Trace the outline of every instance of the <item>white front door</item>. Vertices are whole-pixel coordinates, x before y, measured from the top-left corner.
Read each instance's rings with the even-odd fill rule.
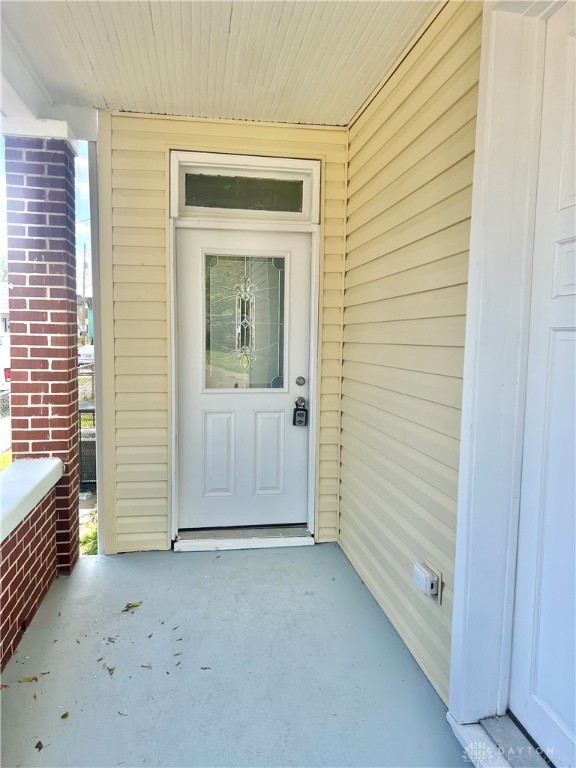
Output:
[[[531,308],[526,410],[515,604],[510,709],[557,766],[575,766],[575,663],[576,647],[575,624],[575,479],[576,261],[574,120],[575,56],[575,6],[568,2],[547,21],[543,114],[538,185]]]
[[[296,398],[302,398],[309,406],[311,238],[310,234],[177,228],[176,235],[177,352],[178,386],[178,516],[180,529],[305,523],[308,515],[308,462],[309,426],[294,426],[293,419]]]

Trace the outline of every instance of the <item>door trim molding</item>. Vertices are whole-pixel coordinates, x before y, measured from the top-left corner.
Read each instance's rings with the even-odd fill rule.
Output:
[[[458,508],[449,708],[451,719],[458,724],[474,723],[489,716],[504,714],[508,706],[523,438],[532,261],[542,99],[546,19],[560,4],[542,3],[540,16],[534,16],[533,3],[485,3],[472,209],[467,325],[466,329]]]
[[[176,229],[180,228],[254,231],[267,232],[310,233],[310,346],[308,448],[308,495],[307,524],[312,536],[316,536],[316,496],[317,474],[316,470],[319,424],[318,411],[320,400],[318,371],[320,363],[318,338],[320,313],[320,272],[321,225],[307,221],[275,221],[271,219],[255,219],[252,214],[244,219],[240,211],[234,211],[230,218],[196,218],[190,217],[170,219],[170,243],[168,284],[169,288],[170,335],[169,343],[170,365],[171,428],[170,445],[171,459],[170,530],[172,542],[178,538],[178,428],[177,319],[175,264]],[[314,187],[312,197],[320,200],[320,177],[321,161],[284,158],[248,157],[251,168],[256,160],[259,167],[277,168],[280,162],[283,167],[299,170],[305,167],[313,171]],[[192,152],[171,152],[171,174],[175,173],[177,177],[179,162],[189,163]],[[237,170],[241,168],[244,156],[228,155],[238,161],[233,165]],[[171,181],[170,194],[178,194],[178,184]],[[171,210],[174,210],[174,203],[171,199]]]

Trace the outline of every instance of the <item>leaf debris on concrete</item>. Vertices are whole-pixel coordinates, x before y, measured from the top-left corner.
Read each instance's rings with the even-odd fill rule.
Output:
[[[141,667],[147,669],[152,669],[152,664],[150,663],[146,663],[148,664],[142,664]]]
[[[204,670],[211,670],[211,667],[207,666],[203,666],[199,669]]]
[[[42,742],[42,741],[39,740],[36,744],[35,747],[38,751],[40,751],[42,750],[44,746]]]
[[[0,690],[7,688],[11,687],[10,686],[6,684],[0,684]]]
[[[177,652],[172,655],[174,656],[181,656],[182,654],[182,652]]]
[[[18,679],[18,682],[23,683],[27,683],[38,682],[38,679],[36,675],[32,676],[23,676]]]
[[[114,674],[115,668],[116,667],[106,667],[108,671],[110,676],[112,676]]]
[[[121,612],[134,612],[135,609],[142,605],[143,601],[137,601],[133,602],[130,602],[125,605]]]
[[[61,717],[60,719],[64,720],[68,718],[70,712],[66,711],[61,715]]]
[[[123,716],[128,716],[128,713],[124,711],[118,711],[118,715]]]

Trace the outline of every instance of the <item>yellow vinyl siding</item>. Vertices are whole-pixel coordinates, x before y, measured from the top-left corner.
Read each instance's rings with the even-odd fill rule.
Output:
[[[481,3],[448,3],[349,129],[349,153],[342,382],[340,544],[445,700],[448,694],[463,356],[471,197],[481,26]],[[427,561],[443,573],[444,587],[441,604],[418,593],[412,583],[413,562]]]
[[[338,507],[340,394],[340,365],[345,229],[347,131],[343,128],[323,128],[102,113],[100,123],[101,272],[103,303],[103,360],[104,414],[102,428],[106,446],[103,498],[107,552],[170,548],[171,466],[171,393],[169,255],[169,153],[170,149],[315,159],[322,160],[322,231],[320,275],[319,404],[316,522],[318,541],[337,539]]]

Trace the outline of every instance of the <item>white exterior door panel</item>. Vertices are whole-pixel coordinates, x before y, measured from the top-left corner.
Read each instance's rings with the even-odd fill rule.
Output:
[[[568,2],[547,21],[543,110],[534,249],[526,407],[510,697],[510,709],[558,767],[576,765],[575,747],[576,653],[575,491],[576,303],[576,231],[574,143],[575,33],[575,6]]]
[[[183,228],[176,232],[176,258],[178,394],[178,513],[180,529],[305,523],[308,516],[308,427],[292,426],[295,399],[302,396],[309,405],[311,236],[307,234]],[[300,376],[304,384],[295,383]]]

